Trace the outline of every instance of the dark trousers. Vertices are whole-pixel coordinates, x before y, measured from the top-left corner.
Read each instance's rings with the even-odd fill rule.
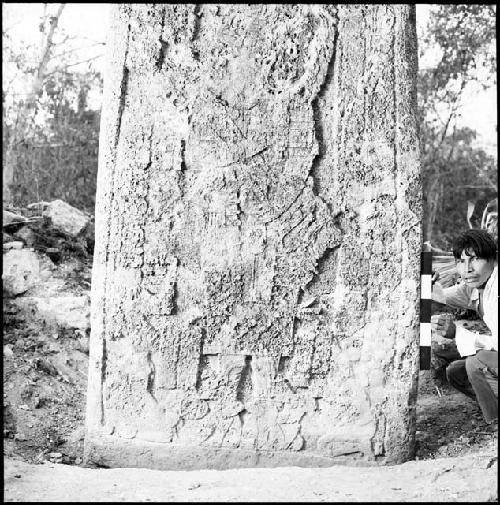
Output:
[[[466,395],[478,401],[485,420],[489,423],[498,418],[498,355],[497,351],[492,351],[480,350],[475,355],[454,361],[447,367],[446,372],[447,379],[452,386]]]

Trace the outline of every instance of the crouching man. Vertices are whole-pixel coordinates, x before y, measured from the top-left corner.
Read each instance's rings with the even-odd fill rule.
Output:
[[[498,419],[498,310],[497,306],[498,292],[498,272],[497,247],[491,236],[485,230],[468,230],[455,239],[453,246],[453,253],[461,280],[460,284],[446,288],[435,282],[432,295],[433,300],[456,308],[473,309],[478,313],[491,332],[491,336],[472,332],[451,322],[444,325],[444,317],[433,324],[433,331],[444,337],[456,339],[457,348],[462,358],[452,362],[446,369],[446,375],[450,384],[460,391],[478,402],[486,422],[490,424]]]

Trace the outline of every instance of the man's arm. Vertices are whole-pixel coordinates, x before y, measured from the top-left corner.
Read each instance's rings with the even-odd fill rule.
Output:
[[[464,356],[472,354],[481,349],[488,350],[497,350],[495,341],[496,339],[492,336],[470,330],[459,324],[456,333],[456,344],[461,356]]]
[[[471,309],[475,309],[470,300],[470,292],[468,287],[463,283],[445,288],[444,288],[437,282],[433,284],[432,293],[432,299],[437,302],[446,304],[454,308]]]
[[[470,302],[470,295],[469,290],[465,284],[460,284],[444,288],[437,282],[433,282],[432,297],[433,301],[451,306],[451,307],[464,309],[475,308]],[[455,338],[456,328],[452,319],[448,316],[444,314],[436,316],[432,316],[431,320],[433,333],[442,337],[449,338]]]

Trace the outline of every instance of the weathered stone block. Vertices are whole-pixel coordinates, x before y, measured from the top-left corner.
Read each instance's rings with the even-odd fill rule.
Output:
[[[40,262],[36,253],[28,249],[12,248],[3,254],[3,270],[2,274],[3,288],[9,293],[13,295],[19,295],[24,293],[37,284],[40,280]],[[19,242],[22,248],[22,242]]]
[[[86,458],[99,464],[180,468],[300,464],[331,465],[340,462],[400,462],[412,457],[414,447],[416,386],[418,374],[418,318],[421,236],[420,172],[415,116],[416,41],[414,7],[407,5],[242,5],[128,4],[114,8],[102,118],[96,218],[86,448]]]
[[[76,236],[86,227],[90,220],[88,215],[61,200],[54,200],[47,204],[42,214],[50,218],[53,226],[72,236]]]

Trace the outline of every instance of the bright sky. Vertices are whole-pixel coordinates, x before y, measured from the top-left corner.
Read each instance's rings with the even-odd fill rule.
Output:
[[[67,3],[59,20],[58,27],[65,31],[69,35],[80,39],[80,46],[90,46],[96,42],[105,42],[108,22],[110,4],[86,3]],[[30,44],[39,43],[42,38],[38,28],[43,11],[43,3],[2,3],[2,28],[7,28],[15,41],[22,40]],[[103,52],[103,46],[95,46],[86,48],[84,59]],[[95,69],[102,70],[103,58],[94,60]],[[51,13],[56,11],[60,4],[49,3],[48,8]],[[85,44],[81,43],[85,40]]]
[[[497,121],[497,112],[496,91],[495,87],[485,91],[481,90],[477,87],[471,86],[466,90],[461,111],[462,123],[476,130],[479,134],[478,144],[492,153],[496,155],[497,137],[496,129]],[[68,34],[88,39],[87,42],[89,46],[95,41],[104,42],[106,37],[110,4],[96,3],[67,3],[60,19],[59,26],[65,30]],[[24,40],[30,43],[39,42],[40,36],[38,29],[38,24],[43,11],[43,4],[29,3],[3,3],[2,8],[3,17],[2,24],[4,28],[10,28],[10,32],[15,39]],[[428,18],[432,4],[417,4],[417,29],[420,34]],[[80,61],[103,51],[103,46],[96,46],[82,50]],[[426,66],[431,65],[435,55],[430,54],[420,59],[419,66]],[[97,70],[102,70],[103,57],[94,60],[93,65]],[[48,4],[48,9],[55,10],[59,4]]]
[[[490,154],[496,156],[497,152],[497,91],[496,86],[484,90],[476,83],[470,83],[464,90],[462,101],[462,106],[459,110],[460,118],[457,122],[460,126],[467,126],[477,131],[478,135],[477,142],[478,147],[482,147]],[[433,4],[416,4],[417,24],[417,34],[421,34],[428,20]],[[422,68],[432,67],[440,55],[430,52],[419,59],[419,67]]]
[[[98,3],[67,3],[59,20],[59,27],[65,29],[71,34],[84,36],[98,40],[104,40],[107,27],[108,15],[110,4]],[[37,40],[39,36],[38,28],[38,24],[43,11],[43,4],[39,3],[2,3],[4,18],[2,22],[3,26],[11,29],[17,36],[22,37],[28,40]],[[55,12],[60,4],[53,3],[48,5],[49,12]]]

